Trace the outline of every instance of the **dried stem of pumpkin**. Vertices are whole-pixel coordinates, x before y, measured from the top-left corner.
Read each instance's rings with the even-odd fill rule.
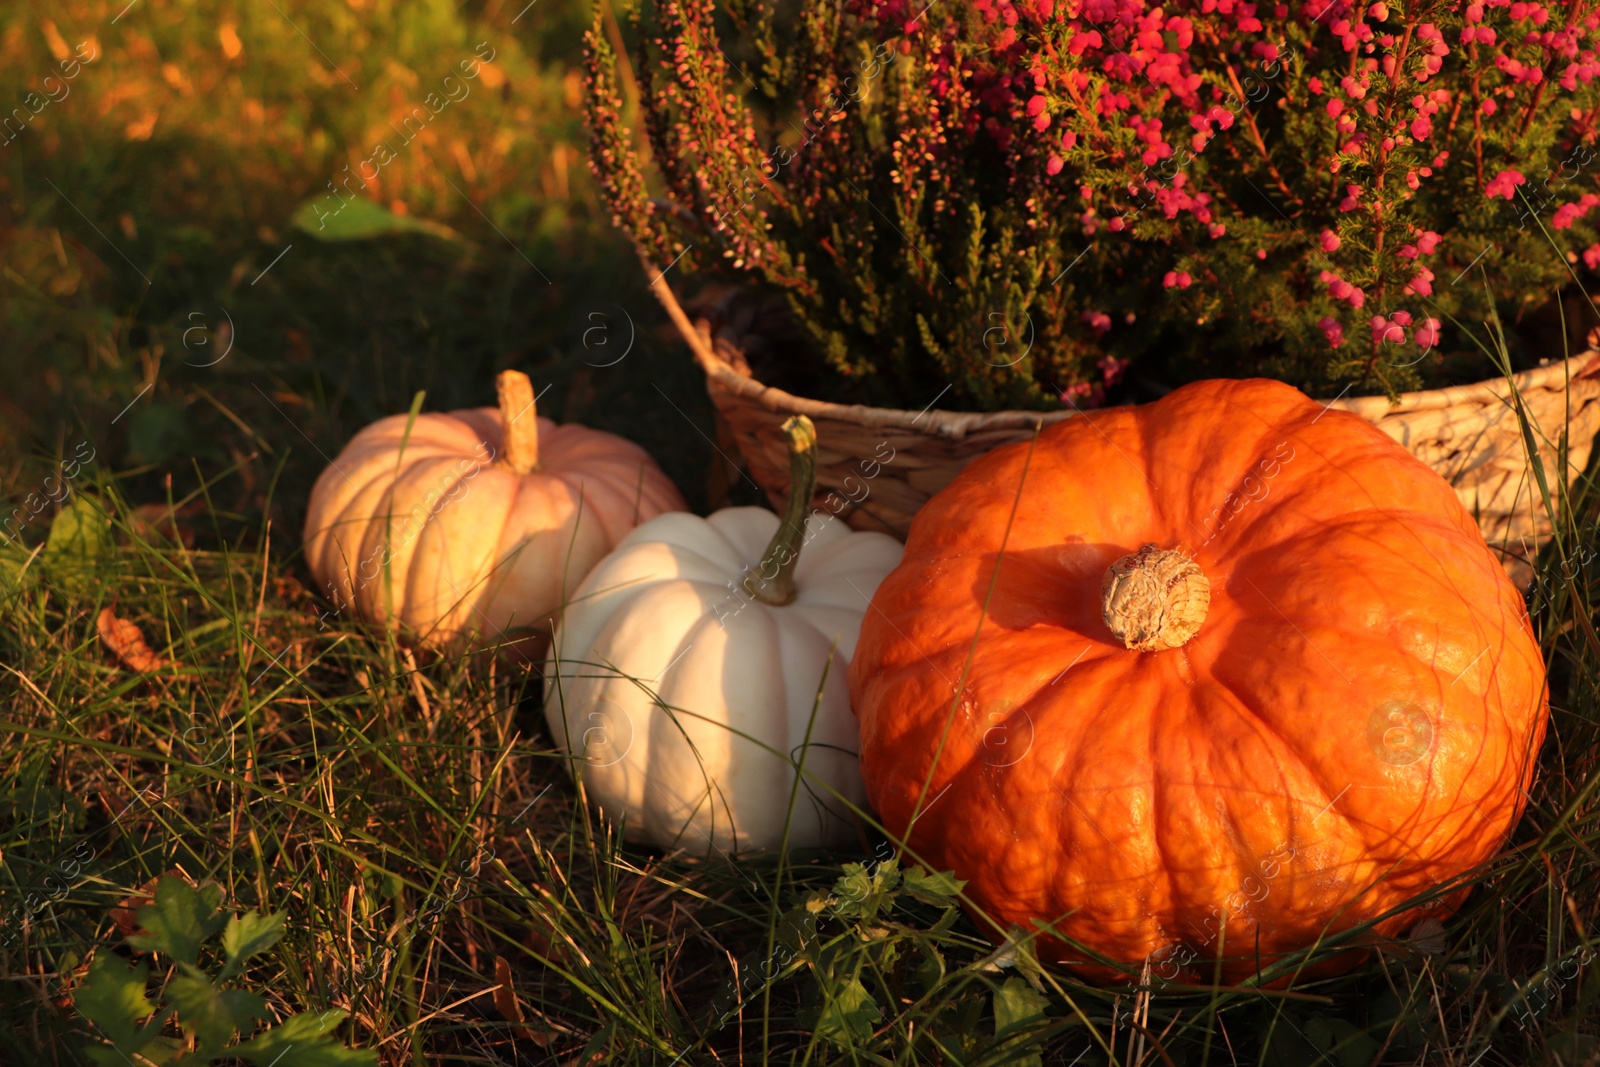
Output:
[[[538,434],[534,392],[529,378],[523,372],[507,370],[500,373],[497,379],[498,404],[504,428],[505,442],[504,460],[513,472],[520,476],[538,468]]]
[[[1210,600],[1208,579],[1197,565],[1181,552],[1163,549],[1154,544],[1145,544],[1136,553],[1117,559],[1107,571],[1102,582],[1103,619],[1108,627],[1131,651],[1158,651],[1181,647],[1199,631],[1207,615]]]
[[[743,582],[744,588],[759,601],[776,606],[786,605],[794,600],[796,593],[793,574],[804,538],[806,521],[816,483],[816,434],[813,422],[803,414],[788,419],[781,428],[787,437],[790,456],[790,489],[787,504],[779,526],[769,543],[760,566],[748,573]]]

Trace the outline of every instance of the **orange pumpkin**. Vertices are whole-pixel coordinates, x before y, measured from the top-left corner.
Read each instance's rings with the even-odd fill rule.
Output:
[[[1199,381],[1149,405],[1092,412],[982,457],[928,503],[913,522],[902,563],[877,589],[849,672],[868,796],[885,824],[921,861],[965,879],[973,913],[992,934],[1015,925],[1036,934],[1040,953],[1101,981],[1118,975],[1086,951],[1169,978],[1237,981],[1332,934],[1374,922],[1362,939],[1403,932],[1424,910],[1389,911],[1494,856],[1518,816],[1544,733],[1548,704],[1543,663],[1522,600],[1446,482],[1361,418],[1326,408],[1281,382]],[[1443,918],[1465,895],[1456,890],[1431,915]]]

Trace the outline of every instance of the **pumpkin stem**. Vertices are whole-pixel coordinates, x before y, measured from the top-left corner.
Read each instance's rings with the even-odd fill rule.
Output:
[[[806,521],[816,483],[816,433],[813,423],[804,415],[796,415],[785,421],[781,429],[787,435],[790,458],[790,489],[787,504],[779,526],[769,543],[760,566],[747,574],[743,583],[745,589],[758,600],[774,606],[786,605],[794,600],[796,591],[793,574],[804,538]]]
[[[1181,647],[1197,633],[1206,618],[1210,600],[1209,581],[1199,567],[1181,552],[1163,549],[1154,544],[1144,544],[1136,553],[1117,559],[1107,571],[1102,584],[1103,619],[1110,630],[1129,650],[1156,651]]]
[[[515,474],[524,475],[538,467],[538,432],[534,393],[529,377],[520,371],[507,370],[500,373],[497,378],[498,403],[504,429],[505,441],[504,460]]]

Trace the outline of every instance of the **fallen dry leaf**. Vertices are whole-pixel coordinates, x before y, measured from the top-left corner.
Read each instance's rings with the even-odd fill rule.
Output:
[[[159,534],[166,538],[181,541],[185,548],[193,549],[196,537],[194,527],[180,520],[195,516],[203,511],[203,505],[195,502],[172,511],[167,504],[142,504],[132,510],[131,523],[136,533],[148,540],[152,534]]]
[[[496,955],[495,960],[495,979],[497,986],[493,995],[495,1006],[502,1016],[512,1023],[513,1037],[529,1039],[541,1047],[548,1047],[551,1036],[549,1032],[531,1030],[523,1024],[524,1018],[520,1002],[514,991],[513,978],[509,964],[504,957]]]
[[[103,643],[109,648],[129,667],[143,675],[165,667],[174,665],[176,661],[165,659],[155,654],[146,642],[138,626],[130,621],[118,618],[111,607],[103,608],[97,619],[97,631]]]

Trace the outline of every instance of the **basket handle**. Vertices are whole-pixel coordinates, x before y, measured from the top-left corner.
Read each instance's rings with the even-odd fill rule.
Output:
[[[716,355],[706,338],[690,320],[665,280],[665,270],[656,273],[649,287],[689,345],[697,361],[708,375],[726,362]],[[647,272],[653,271],[654,267],[640,251],[640,260]]]

